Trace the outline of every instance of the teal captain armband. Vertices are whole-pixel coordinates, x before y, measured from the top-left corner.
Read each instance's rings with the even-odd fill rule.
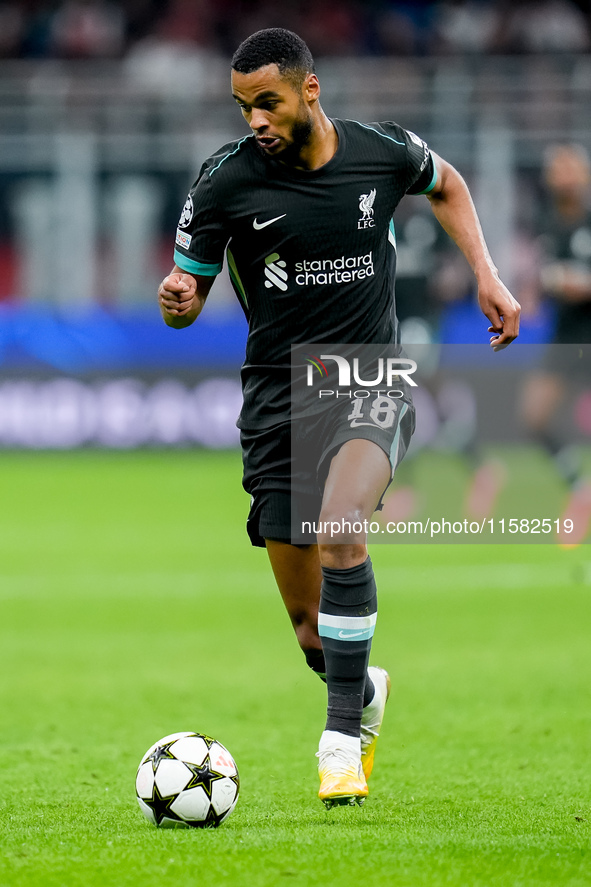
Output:
[[[183,270],[193,274],[212,277],[217,276],[222,270],[222,263],[215,264],[196,261],[187,257],[176,249],[174,251],[174,260],[176,265]]]

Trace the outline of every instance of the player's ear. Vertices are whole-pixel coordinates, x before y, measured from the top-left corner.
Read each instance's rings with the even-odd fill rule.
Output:
[[[303,96],[306,101],[311,102],[318,100],[320,93],[320,86],[317,75],[313,73],[309,73],[306,77],[303,84]]]

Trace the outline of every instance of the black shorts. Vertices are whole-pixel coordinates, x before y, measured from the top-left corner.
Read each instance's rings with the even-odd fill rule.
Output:
[[[311,544],[294,534],[291,528],[301,526],[302,521],[318,521],[324,486],[331,460],[345,442],[355,439],[366,439],[375,442],[388,456],[391,467],[391,476],[408,448],[415,425],[414,409],[410,401],[383,397],[372,397],[360,403],[349,400],[338,401],[321,413],[259,430],[240,430],[244,467],[243,486],[251,495],[251,507],[246,529],[253,545],[264,548],[266,538],[298,544]]]

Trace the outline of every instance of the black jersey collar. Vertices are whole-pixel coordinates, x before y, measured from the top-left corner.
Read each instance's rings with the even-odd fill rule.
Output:
[[[317,169],[309,170],[302,170],[281,163],[273,158],[268,158],[267,161],[279,177],[308,181],[314,179],[333,173],[340,165],[344,156],[346,136],[344,128],[340,120],[329,118],[335,127],[338,137],[338,144],[334,155],[327,163]]]

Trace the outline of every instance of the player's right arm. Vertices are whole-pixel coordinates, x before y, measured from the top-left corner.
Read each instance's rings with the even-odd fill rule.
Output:
[[[163,319],[168,326],[179,329],[191,325],[200,314],[215,278],[211,276],[196,275],[187,272],[175,265],[172,271],[161,283],[158,290],[159,304]]]
[[[189,192],[179,220],[175,239],[174,258],[175,264],[171,272],[161,283],[158,290],[159,305],[165,323],[174,328],[183,328],[192,324],[201,312],[216,276],[222,271],[224,252],[229,239],[226,217],[222,209],[223,200],[214,191],[209,172],[210,160],[203,164],[199,175]]]

